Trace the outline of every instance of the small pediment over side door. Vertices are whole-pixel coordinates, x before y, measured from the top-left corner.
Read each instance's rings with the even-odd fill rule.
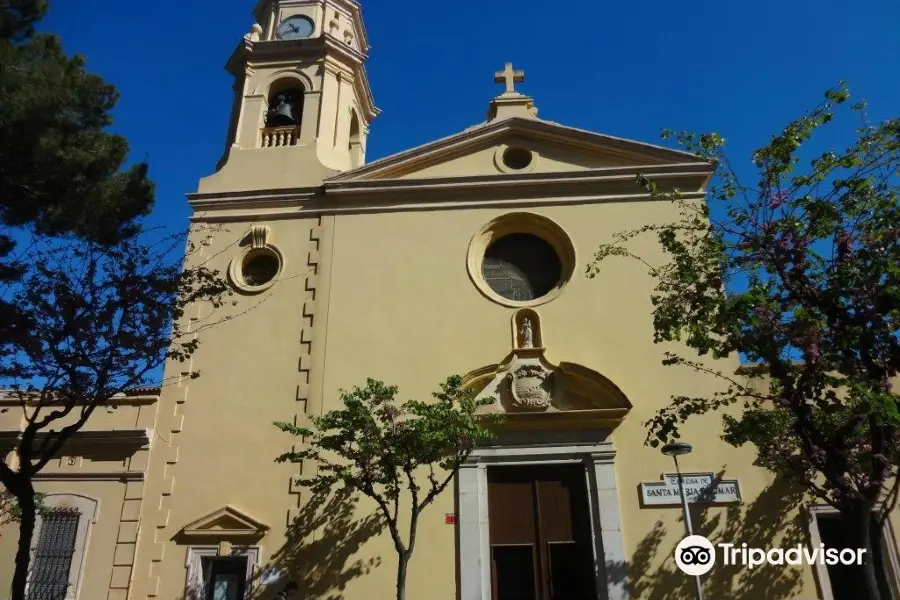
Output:
[[[184,538],[191,539],[223,540],[228,539],[257,539],[263,537],[268,530],[268,526],[238,510],[230,506],[225,506],[185,526],[180,533]]]

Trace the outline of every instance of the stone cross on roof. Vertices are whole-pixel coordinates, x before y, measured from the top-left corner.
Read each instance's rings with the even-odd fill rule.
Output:
[[[516,93],[515,87],[515,83],[523,83],[525,74],[523,70],[514,70],[512,63],[506,63],[504,70],[495,73],[495,83],[505,83],[506,87],[506,94]]]

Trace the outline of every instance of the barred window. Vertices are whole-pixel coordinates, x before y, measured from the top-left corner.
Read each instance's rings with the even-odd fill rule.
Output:
[[[29,581],[28,600],[65,600],[67,591],[77,535],[80,513],[77,509],[62,508],[60,509],[51,509],[42,515],[37,545],[34,554],[32,572]]]

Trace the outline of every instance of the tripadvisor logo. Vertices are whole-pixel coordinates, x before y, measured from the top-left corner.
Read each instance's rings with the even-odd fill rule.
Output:
[[[676,564],[686,575],[697,576],[708,573],[715,564],[718,556],[724,566],[737,565],[751,569],[764,565],[861,565],[866,549],[847,549],[827,548],[821,543],[818,548],[810,548],[800,545],[785,549],[781,548],[764,549],[748,547],[746,543],[738,545],[730,543],[721,543],[715,546],[703,536],[693,535],[685,538],[676,546],[675,555]]]
[[[676,546],[675,557],[677,566],[685,573],[692,576],[696,576],[705,574],[714,566],[716,557],[715,549],[712,543],[703,536],[693,535],[685,538]]]

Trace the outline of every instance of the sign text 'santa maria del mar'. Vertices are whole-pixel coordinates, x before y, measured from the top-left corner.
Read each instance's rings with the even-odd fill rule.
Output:
[[[681,475],[686,499],[690,503],[731,504],[740,503],[741,497],[739,482],[735,479],[717,479],[713,473],[685,473]],[[662,474],[662,481],[644,482],[640,484],[641,499],[644,506],[680,505],[681,499],[677,474]]]

